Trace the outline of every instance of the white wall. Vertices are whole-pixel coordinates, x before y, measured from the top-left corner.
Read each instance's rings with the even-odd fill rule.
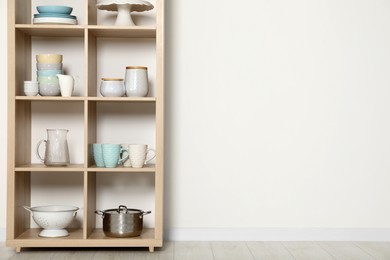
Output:
[[[390,122],[388,118],[390,107],[390,5],[389,1],[355,0],[275,0],[247,1],[238,5],[236,1],[190,1],[166,0],[166,176],[165,219],[168,235],[175,239],[208,239],[212,233],[216,239],[234,239],[235,231],[240,231],[243,239],[257,238],[247,230],[262,232],[271,228],[293,230],[298,234],[301,230],[317,231],[325,235],[324,230],[366,230],[366,239],[379,239],[372,232],[387,230],[390,226],[390,186]],[[6,151],[4,145],[0,155],[1,174],[0,206],[5,209],[5,195]],[[5,143],[6,103],[5,95],[0,95],[1,144]],[[5,3],[0,2],[2,43],[5,43]],[[0,59],[0,79],[4,90],[6,85],[5,74],[6,60]],[[5,210],[0,211],[0,227],[5,227]],[[286,234],[282,232],[279,237],[269,234],[276,239],[286,239]],[[1,45],[1,58],[5,55],[5,46]],[[329,239],[344,238],[333,234]],[[316,235],[310,237],[326,238]]]

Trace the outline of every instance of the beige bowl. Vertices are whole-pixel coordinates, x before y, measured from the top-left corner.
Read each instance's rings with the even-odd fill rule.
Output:
[[[51,63],[49,64],[58,63],[56,64],[62,63],[63,56],[59,54],[39,54],[35,56],[38,63],[46,63],[44,64]]]

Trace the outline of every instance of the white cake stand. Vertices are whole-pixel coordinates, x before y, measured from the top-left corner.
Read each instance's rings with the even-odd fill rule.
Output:
[[[155,7],[149,2],[141,0],[120,0],[114,1],[106,0],[102,0],[95,6],[101,10],[113,11],[117,11],[118,13],[115,25],[120,26],[135,26],[135,25],[131,17],[131,12],[142,12],[151,10]]]

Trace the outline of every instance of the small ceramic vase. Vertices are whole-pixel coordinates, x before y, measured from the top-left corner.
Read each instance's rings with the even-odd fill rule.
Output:
[[[127,66],[126,69],[125,81],[126,95],[129,97],[146,97],[149,91],[148,82],[148,74],[147,67],[135,66]]]

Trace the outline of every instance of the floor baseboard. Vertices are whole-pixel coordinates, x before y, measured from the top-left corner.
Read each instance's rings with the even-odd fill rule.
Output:
[[[172,241],[390,241],[390,228],[330,228],[178,228],[167,230],[165,232],[167,240]]]

